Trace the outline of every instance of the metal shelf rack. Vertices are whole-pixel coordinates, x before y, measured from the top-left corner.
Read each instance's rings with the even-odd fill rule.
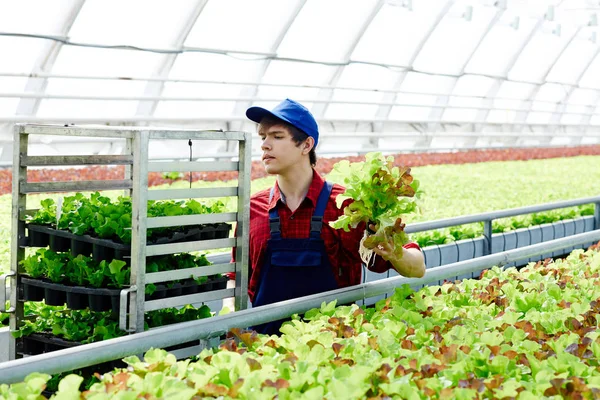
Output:
[[[14,132],[11,270],[4,278],[13,277],[13,288],[10,292],[10,331],[16,330],[23,319],[23,302],[18,298],[22,270],[18,263],[24,258],[28,240],[25,233],[25,216],[36,211],[27,209],[27,194],[56,192],[122,190],[132,198],[131,285],[121,291],[119,316],[121,329],[131,332],[142,332],[144,328],[144,312],[159,309],[206,302],[235,296],[236,309],[247,309],[249,203],[250,191],[251,147],[249,133],[217,130],[187,130],[158,128],[21,124],[16,126]],[[160,162],[149,160],[149,144],[152,139],[186,140],[222,140],[238,142],[238,160],[225,162],[188,161]],[[29,155],[28,144],[30,135],[44,135],[125,139],[125,155],[65,155],[51,156]],[[223,273],[236,272],[236,288],[145,301],[145,284],[172,281],[178,279]],[[148,190],[148,172],[188,172],[219,171],[238,171],[237,187]],[[148,200],[222,197],[237,196],[237,212],[163,217],[147,217]],[[120,180],[79,181],[34,183],[27,180],[27,172],[30,167],[77,166],[82,165],[125,165],[125,176]],[[236,262],[165,272],[145,273],[146,257],[195,251],[226,248],[236,247]],[[164,244],[147,245],[147,230],[153,228],[218,223],[237,223],[234,237]],[[16,358],[16,345],[12,335],[9,344],[9,358]]]

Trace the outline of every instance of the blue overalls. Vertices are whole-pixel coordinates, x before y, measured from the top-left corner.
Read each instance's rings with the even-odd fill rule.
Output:
[[[329,260],[321,234],[322,222],[325,209],[331,193],[332,185],[326,181],[319,196],[311,222],[310,237],[305,239],[291,238],[282,239],[281,235],[279,214],[276,207],[269,211],[270,231],[271,235],[267,243],[265,261],[262,267],[258,291],[252,306],[256,307],[277,302],[327,291],[337,289],[338,285],[331,268]],[[273,334],[278,334],[280,326],[286,320],[279,320],[253,327],[258,333]],[[271,189],[270,201],[272,198],[274,189]]]

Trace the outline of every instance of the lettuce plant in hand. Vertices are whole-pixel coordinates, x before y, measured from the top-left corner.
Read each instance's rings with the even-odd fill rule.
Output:
[[[344,206],[344,215],[329,223],[333,228],[348,231],[362,223],[367,225],[363,242],[361,252],[389,243],[397,254],[401,257],[402,247],[408,240],[401,217],[417,211],[417,205],[416,200],[420,194],[418,181],[410,174],[411,168],[393,165],[394,157],[383,157],[380,152],[367,153],[364,162],[351,163],[346,160],[339,161],[334,167],[334,171],[344,176],[345,193],[337,197],[336,202],[338,207]],[[347,203],[348,198],[353,201]]]

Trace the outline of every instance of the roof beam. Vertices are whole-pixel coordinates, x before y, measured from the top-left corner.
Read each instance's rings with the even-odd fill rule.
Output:
[[[348,63],[350,62],[351,56],[366,31],[385,3],[385,0],[378,0],[363,21],[363,22],[347,49],[343,58]],[[332,76],[328,83],[329,89],[321,89],[318,94],[318,98],[321,99],[331,100],[338,82],[346,66],[338,66]],[[313,105],[312,110],[313,115],[318,119],[324,115],[330,103],[321,103],[319,104]]]
[[[184,24],[182,24],[179,32],[173,43],[174,48],[178,49],[182,49],[185,42],[197,20],[209,0],[197,0],[195,5]],[[153,73],[153,77],[164,78],[168,77],[176,60],[179,53],[164,54],[162,59]],[[164,90],[165,80],[159,80],[157,81],[148,81],[144,89],[144,96],[160,96]],[[137,109],[136,116],[148,116],[153,115],[158,105],[158,100],[153,101],[139,101]]]
[[[287,20],[280,32],[271,45],[270,52],[276,54],[278,49],[295,20],[305,5],[308,0],[297,0],[288,16]],[[273,58],[268,58],[263,61],[261,66],[257,70],[257,78],[256,85],[251,87],[246,87],[241,90],[240,96],[245,97],[255,97],[262,82],[264,76]],[[247,101],[240,101],[242,102],[237,102],[234,108],[234,115],[245,115],[245,110],[251,106],[251,102]],[[244,121],[231,124],[231,130],[241,130]]]
[[[30,74],[34,75],[41,72],[51,71],[64,43],[57,41],[49,41],[45,43],[40,55],[37,59]],[[86,0],[75,0],[70,3],[70,7],[65,13],[66,17],[60,33],[61,36],[67,36],[72,26],[84,5]],[[22,98],[17,106],[16,115],[35,115],[40,105],[41,99]],[[32,76],[28,78],[25,88],[25,92],[34,92],[41,93],[45,91],[49,78]]]
[[[439,108],[432,108],[429,117],[429,119],[437,120],[441,122],[442,117],[449,103],[450,98],[459,80],[461,75],[463,75],[466,67],[469,63],[474,55],[480,47],[484,39],[500,19],[505,11],[503,8],[498,8],[490,21],[484,33],[480,36],[478,41],[460,68],[459,77],[454,78],[451,88],[449,88],[449,94],[440,96],[436,100],[436,106],[442,106]],[[440,125],[439,122],[438,124],[434,124],[427,129],[430,131],[436,131]]]
[[[393,89],[399,91],[407,75],[413,68],[414,63],[424,46],[431,36],[440,22],[445,16],[453,5],[456,0],[447,0],[441,8],[426,32],[420,40],[418,45],[409,60],[408,65],[405,70],[401,71],[393,86]],[[392,110],[392,106],[383,106],[378,108],[376,114],[376,118],[387,119]],[[397,97],[397,93],[392,93],[384,95],[383,101],[388,102],[396,102]],[[383,126],[382,124],[374,125],[373,131],[383,131]]]

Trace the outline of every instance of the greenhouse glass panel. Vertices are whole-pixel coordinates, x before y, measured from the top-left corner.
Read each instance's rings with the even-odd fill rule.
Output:
[[[393,69],[380,66],[361,64],[351,64],[344,67],[337,82],[337,86],[344,88],[357,88],[378,90],[383,92],[392,90],[400,74]]]
[[[10,117],[15,115],[20,99],[16,98],[4,98],[0,97],[0,117]]]
[[[600,89],[600,52],[595,58],[586,71],[582,77],[579,83],[579,87],[587,88]]]
[[[4,33],[18,33],[33,34],[60,35],[66,16],[65,10],[69,10],[72,0],[56,0],[50,1],[28,0],[20,0],[18,1],[0,1],[0,31]]]
[[[0,93],[22,93],[24,89],[28,78],[0,77]],[[20,99],[15,97],[0,97],[0,116],[4,117],[15,116],[17,109]]]
[[[270,61],[270,63],[261,80],[266,83],[289,85],[328,85],[332,77],[338,69],[336,67],[318,64],[302,62],[284,61]]]
[[[565,108],[565,113],[579,114],[580,118],[583,114],[588,114],[591,112],[587,109],[590,108],[585,106],[580,105],[576,105],[568,104]]]
[[[521,47],[535,26],[536,20],[513,12],[510,8],[505,11],[497,22],[483,39],[481,44],[477,49],[465,69],[466,72],[483,74],[501,77],[505,77],[508,69],[514,57],[518,56],[518,52]]]
[[[441,117],[442,122],[446,121],[453,122],[457,121],[471,123],[474,121],[479,110],[477,109],[467,109],[463,108],[459,109],[455,108],[448,108],[444,110],[444,111]]]
[[[398,121],[408,121],[429,120],[431,108],[427,107],[421,107],[399,106],[394,106],[391,110],[389,116],[389,120]]]
[[[100,119],[109,118],[125,118],[134,116],[138,103],[137,101],[114,101],[92,100],[72,100],[50,99],[43,99],[40,104],[37,115],[43,118],[64,118],[67,124],[70,117],[85,118],[96,118]]]
[[[506,99],[520,99],[524,100],[529,98],[534,90],[536,89],[536,86],[532,84],[522,83],[521,82],[503,81],[498,92],[496,96],[497,98]]]
[[[533,101],[531,105],[531,110],[534,111],[554,112],[557,108],[557,104],[549,102],[547,102]]]
[[[416,70],[435,73],[456,75],[462,73],[465,66],[468,62],[480,39],[487,29],[497,10],[493,7],[475,6],[466,1],[457,1],[435,28],[432,34],[423,47],[413,65]]]
[[[501,107],[496,107],[499,108],[490,111],[487,116],[486,121],[490,123],[513,123],[517,115],[516,111],[510,110],[501,109]],[[496,100],[494,103],[496,104]]]
[[[126,1],[112,0],[86,0],[69,33],[70,40],[76,42],[121,45],[130,45],[158,49],[171,49],[182,25],[191,11],[194,2],[158,0],[149,1],[143,0],[130,0]]]
[[[438,95],[450,94],[454,86],[455,78],[446,76],[434,75],[412,72],[408,72],[402,84],[401,89],[404,92],[427,94],[440,94]]]
[[[72,46],[64,46],[59,53],[51,71],[56,74],[77,75],[82,75],[82,71],[88,76],[133,77],[150,77],[163,57],[154,53],[126,50],[85,48]]]
[[[236,102],[232,101],[160,101],[154,114],[156,117],[167,118],[213,118],[217,119],[224,118],[228,118],[232,116]]]
[[[0,73],[31,73],[39,56],[46,45],[50,45],[50,41],[31,38],[9,37],[0,37],[0,54],[2,54],[2,61],[0,65]]]
[[[345,119],[352,120],[354,119],[365,120],[374,118],[379,108],[377,105],[353,104],[337,104],[333,102],[328,105],[324,117],[327,119]]]
[[[187,53],[179,55],[174,63],[169,75],[169,79],[189,79],[203,81],[222,82],[229,82],[233,83],[242,82],[255,82],[258,71],[262,69],[263,62],[249,59],[233,57],[225,55],[200,53]]]
[[[352,60],[362,61],[401,66],[408,66],[411,62],[413,56],[419,49],[419,45],[431,26],[435,22],[436,12],[440,7],[440,0],[426,2],[415,1],[411,3],[413,9],[392,2],[384,3],[372,22],[361,38],[351,56]]]
[[[586,105],[595,104],[598,100],[599,96],[599,92],[591,89],[574,88],[574,89],[569,98],[568,101],[571,104],[575,104]]]
[[[482,76],[470,75],[465,75],[458,78],[457,82],[452,94],[459,96],[469,96],[486,97],[489,91],[495,83],[496,80],[492,78]]]
[[[140,80],[136,81],[127,80],[87,79],[48,78],[47,82],[46,93],[53,95],[75,95],[98,96],[114,96],[118,93],[118,96],[141,96],[144,92],[145,82]]]
[[[549,83],[541,85],[534,98],[536,100],[542,102],[550,102],[555,107],[556,103],[564,101],[567,94],[567,89],[563,85],[552,83]]]
[[[531,111],[527,116],[526,121],[527,123],[538,124],[542,124],[549,123],[551,120],[553,114],[549,112],[535,112]]]
[[[560,119],[560,123],[565,124],[580,124],[582,119],[582,115],[580,114],[563,114]]]
[[[290,86],[291,87],[281,86],[260,86],[257,93],[258,101],[268,101],[264,99],[269,99],[273,104],[274,106],[281,101],[287,98],[290,98],[301,103],[305,104],[306,101],[312,101],[318,97],[319,93],[319,89],[315,88],[306,88]]]
[[[448,103],[449,106],[460,107],[469,107],[478,108],[483,107],[482,98],[476,97],[464,97],[450,96]]]
[[[213,0],[207,2],[186,40],[185,45],[190,47],[257,52],[271,52],[275,40],[283,29],[293,10],[293,2],[277,0]],[[257,22],[267,18],[269,22]]]
[[[590,36],[587,30],[578,35],[578,36],[567,48],[550,71],[547,79],[550,81],[571,84],[576,84],[581,75],[585,72],[584,70],[597,52],[597,45],[587,38],[583,39],[580,37],[584,35]]]
[[[560,24],[553,22],[545,21],[541,29],[536,32],[536,33],[525,47],[519,56],[514,66],[509,72],[508,76],[510,80],[515,80],[531,82],[540,82],[545,79],[552,66],[562,50],[568,43],[576,33],[576,28],[571,25]]]
[[[298,15],[294,20],[277,51],[279,57],[291,58],[324,62],[347,62],[347,54],[364,21],[365,16],[371,12],[376,2],[375,0],[308,0]]]
[[[246,88],[250,88],[252,86],[246,86],[226,83],[205,83],[183,82],[166,82],[162,93],[164,97],[183,97],[206,98],[234,98],[239,97],[241,92]]]
[[[223,101],[214,100],[208,101],[197,100],[191,101],[179,100],[159,101],[154,115],[158,117],[176,117],[187,118],[219,116],[226,118],[231,117],[234,110],[235,102],[231,100],[239,97],[244,87],[240,85],[209,83],[167,82],[162,93],[164,97],[180,97],[209,98],[214,99],[223,98]]]
[[[415,105],[432,106],[436,104],[437,100],[437,96],[433,95],[416,94],[408,93],[398,93],[396,99],[396,103],[400,105]]]

